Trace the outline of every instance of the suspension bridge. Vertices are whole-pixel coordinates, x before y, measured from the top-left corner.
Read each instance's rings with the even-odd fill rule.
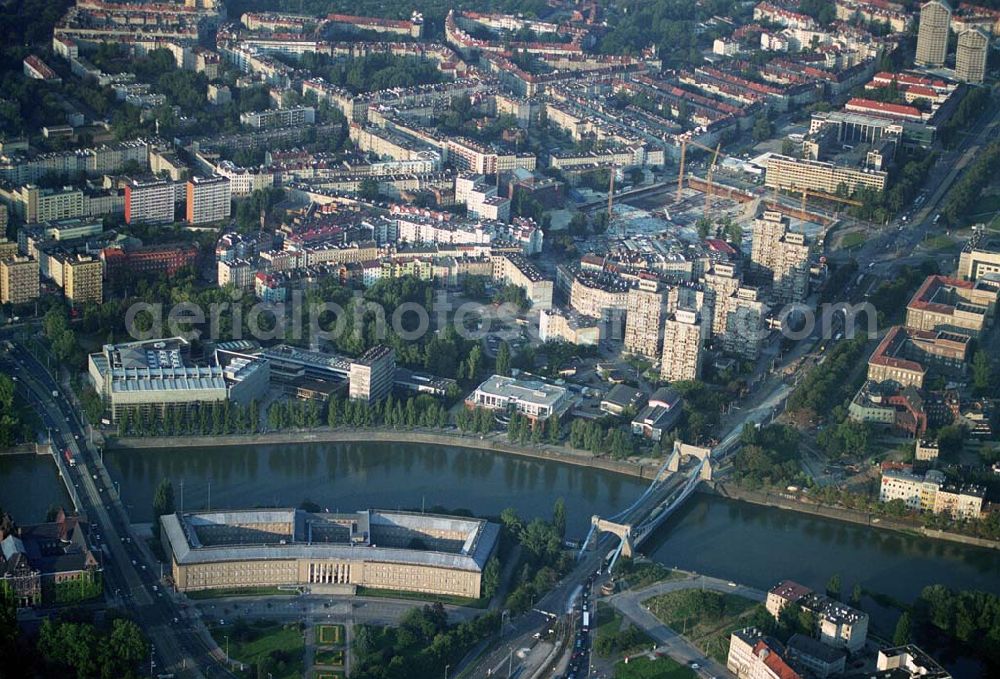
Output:
[[[690,445],[675,441],[672,451],[657,471],[648,487],[630,506],[610,517],[593,516],[590,529],[579,551],[578,558],[593,544],[597,544],[599,536],[604,533],[611,533],[619,537],[620,541],[609,564],[609,570],[613,568],[620,555],[631,557],[635,551],[692,493],[700,481],[712,479],[712,449]],[[685,459],[690,466],[683,469]]]

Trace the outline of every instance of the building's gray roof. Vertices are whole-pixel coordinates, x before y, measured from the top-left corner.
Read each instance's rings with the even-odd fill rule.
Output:
[[[481,384],[478,389],[483,392],[506,399],[511,399],[522,402],[555,407],[558,402],[565,397],[567,392],[565,388],[535,380],[523,380],[497,375],[493,375]]]
[[[427,527],[429,521],[432,527],[468,531],[461,553],[409,549],[361,544],[299,542],[294,539],[285,544],[262,544],[202,546],[193,529],[197,523],[276,523],[296,520],[296,536],[302,536],[299,518],[305,516],[304,512],[291,509],[278,510],[253,510],[180,515],[176,513],[162,516],[160,520],[174,559],[179,565],[248,560],[347,559],[396,563],[474,571],[482,571],[499,537],[499,526],[482,520],[434,515],[422,515],[399,512],[368,512],[373,523],[395,524]]]
[[[833,664],[844,658],[847,654],[841,649],[835,648],[806,635],[796,633],[788,640],[787,647],[791,653],[810,656],[828,664]]]

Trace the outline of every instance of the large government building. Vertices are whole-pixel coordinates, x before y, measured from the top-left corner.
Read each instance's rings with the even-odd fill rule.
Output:
[[[175,586],[179,592],[218,588],[276,586],[304,586],[313,589],[351,589],[365,587],[480,598],[483,570],[498,542],[499,526],[480,519],[401,512],[361,511],[350,513],[313,513],[291,509],[261,509],[169,514],[160,518],[166,548],[169,552]]]

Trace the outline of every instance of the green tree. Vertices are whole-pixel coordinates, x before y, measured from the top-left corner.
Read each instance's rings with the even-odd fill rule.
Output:
[[[840,598],[842,587],[842,580],[839,573],[834,573],[829,579],[826,586],[826,591],[827,595],[833,598]]]
[[[491,598],[499,588],[501,576],[501,570],[498,558],[494,555],[488,561],[483,571],[482,582],[482,594],[484,598]]]
[[[851,605],[856,608],[860,606],[861,601],[863,593],[862,588],[860,584],[855,584],[852,590],[850,601]]]
[[[154,526],[159,526],[159,518],[164,515],[172,514],[175,510],[175,505],[174,490],[170,478],[163,478],[159,483],[154,493],[153,504],[153,512]]]
[[[370,202],[378,200],[380,194],[378,181],[371,178],[366,178],[359,184],[358,194],[359,198]]]
[[[893,643],[896,647],[908,644],[912,642],[912,624],[909,612],[904,611],[900,616],[896,624],[893,636]]]
[[[560,497],[556,499],[553,508],[553,524],[560,538],[565,537],[566,527],[566,510],[564,498]]]
[[[501,343],[496,356],[496,374],[503,376],[510,376],[511,356],[511,352],[508,343],[504,341]]]
[[[987,352],[983,349],[979,349],[974,356],[971,365],[971,369],[973,392],[978,396],[984,396],[988,395],[992,387],[992,366]]]

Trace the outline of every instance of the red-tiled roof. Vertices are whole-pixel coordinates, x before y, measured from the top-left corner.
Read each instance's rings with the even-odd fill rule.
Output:
[[[848,101],[846,109],[858,108],[872,110],[882,112],[890,115],[894,115],[921,118],[922,114],[920,110],[912,106],[896,104],[861,98],[853,98]]]

